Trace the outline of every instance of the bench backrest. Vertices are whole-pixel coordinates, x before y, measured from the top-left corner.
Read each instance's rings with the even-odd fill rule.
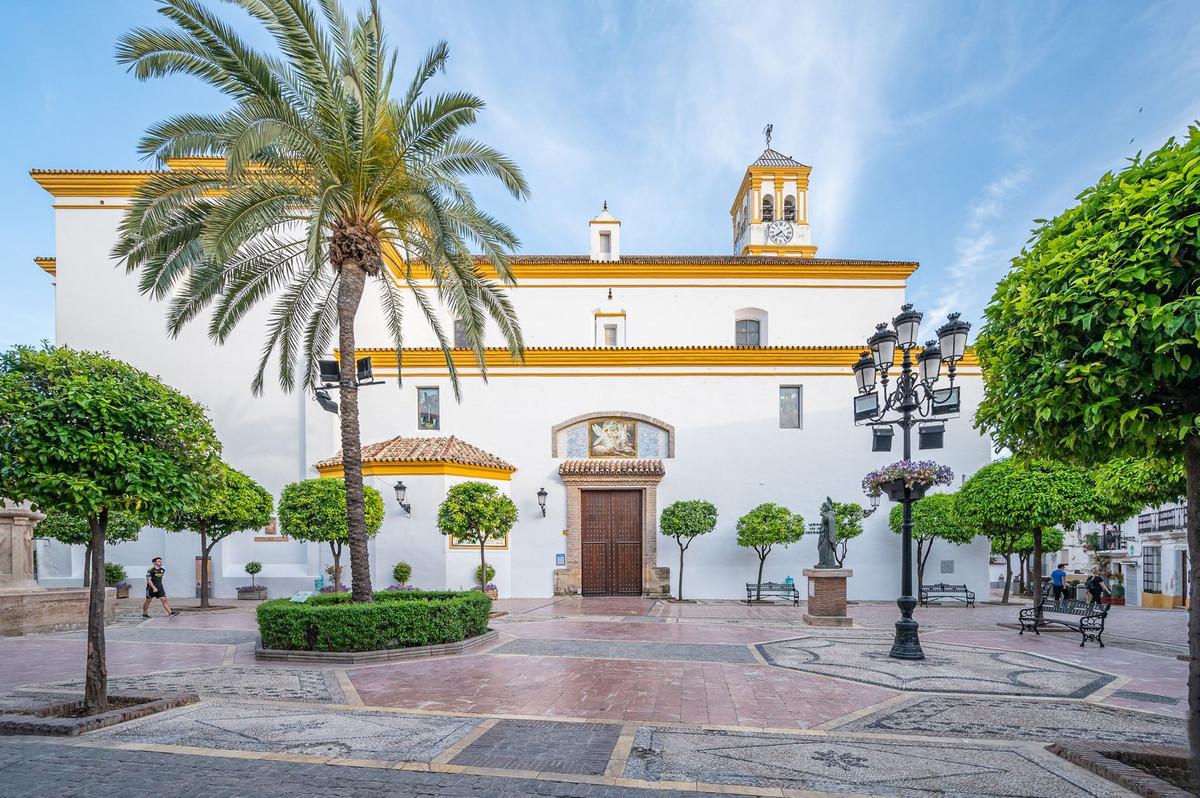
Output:
[[[937,584],[922,585],[921,590],[929,592],[967,592],[967,587],[965,583],[960,585],[944,583],[935,583]]]
[[[760,587],[764,590],[786,590],[795,589],[795,584],[767,582],[762,582]],[[759,583],[746,583],[747,590],[759,588]]]
[[[1079,616],[1096,615],[1103,615],[1108,613],[1109,605],[1099,605],[1084,601],[1069,599],[1057,601],[1051,599],[1041,602],[1041,609],[1043,613],[1048,613]]]

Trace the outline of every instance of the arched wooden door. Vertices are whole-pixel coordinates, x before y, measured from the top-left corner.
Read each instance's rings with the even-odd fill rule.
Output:
[[[582,593],[586,596],[613,595],[642,595],[642,490],[582,490],[581,495],[581,549]]]

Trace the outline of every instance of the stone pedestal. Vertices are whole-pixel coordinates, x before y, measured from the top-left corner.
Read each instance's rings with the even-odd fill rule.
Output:
[[[843,568],[831,569],[812,568],[803,570],[803,574],[808,580],[808,596],[807,611],[803,617],[807,624],[820,626],[850,626],[854,623],[846,614],[846,581],[852,574],[852,570]]]
[[[0,507],[0,635],[9,636],[38,632],[61,631],[86,627],[89,596],[89,590],[75,588],[50,590],[38,585],[33,570],[33,547],[32,536],[35,525],[45,516],[27,509]],[[116,617],[116,592],[114,588],[105,588],[105,621],[110,622]]]

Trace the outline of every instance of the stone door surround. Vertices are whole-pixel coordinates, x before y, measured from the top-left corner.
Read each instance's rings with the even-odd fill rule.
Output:
[[[564,461],[560,466],[559,474],[567,493],[566,567],[554,571],[554,595],[582,595],[582,551],[581,538],[583,490],[617,490],[639,489],[642,494],[642,590],[645,597],[668,597],[670,592],[669,568],[657,566],[657,487],[666,473],[661,459],[581,459]]]

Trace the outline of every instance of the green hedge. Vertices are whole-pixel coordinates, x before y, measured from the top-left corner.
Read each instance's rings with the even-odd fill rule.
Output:
[[[370,603],[351,603],[349,593],[316,594],[303,603],[294,603],[287,599],[268,600],[257,607],[257,617],[263,648],[276,649],[343,652],[391,649],[454,642],[482,634],[486,631],[491,599],[479,591],[460,592],[384,591],[375,594],[375,601]]]

